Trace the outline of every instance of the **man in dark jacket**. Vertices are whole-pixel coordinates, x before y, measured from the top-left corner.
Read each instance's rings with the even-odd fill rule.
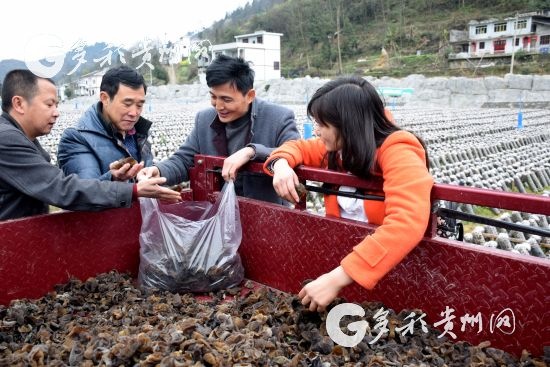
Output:
[[[167,183],[173,185],[189,179],[189,168],[193,166],[195,154],[226,156],[222,170],[222,176],[227,180],[236,178],[235,185],[237,195],[282,204],[286,203],[274,192],[271,177],[241,174],[237,177],[237,170],[251,160],[264,161],[273,149],[288,140],[296,139],[300,137],[295,121],[294,113],[290,109],[256,98],[253,87],[254,79],[254,70],[242,59],[221,55],[208,66],[206,73],[206,80],[209,87],[212,107],[199,112],[195,118],[195,126],[179,150],[167,159],[152,167],[146,168],[139,173],[137,177],[156,177],[160,175],[167,178]]]
[[[129,66],[122,66],[110,69],[103,77],[100,87],[99,102],[88,109],[74,127],[65,129],[60,140],[58,150],[58,164],[66,174],[76,173],[81,178],[98,178],[102,180],[110,180],[125,181],[134,178],[137,172],[145,166],[152,166],[153,158],[150,144],[147,140],[152,123],[141,116],[144,104],[147,88],[143,76]],[[113,162],[121,159],[130,157],[140,164],[133,166],[127,163],[118,168]]]
[[[0,220],[11,219],[47,213],[50,205],[72,210],[87,210],[94,211],[110,208],[129,207],[138,196],[153,197],[174,202],[180,200],[180,194],[159,185],[165,182],[165,178],[157,178],[134,184],[130,183],[80,179],[75,175],[65,175],[61,170],[50,163],[50,156],[41,146],[36,138],[50,133],[59,115],[57,93],[54,82],[49,79],[38,77],[28,70],[13,70],[6,75],[2,88],[2,114],[0,118]]]

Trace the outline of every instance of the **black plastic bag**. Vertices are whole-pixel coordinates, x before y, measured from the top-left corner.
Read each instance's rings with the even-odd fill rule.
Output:
[[[140,237],[140,260],[138,282],[143,289],[151,288],[176,292],[210,292],[237,286],[244,278],[244,271],[240,257],[237,251],[242,239],[242,232],[238,205],[233,182],[229,181],[223,188],[215,203],[194,201],[187,201],[168,205],[160,203],[155,199],[140,198],[142,221]]]

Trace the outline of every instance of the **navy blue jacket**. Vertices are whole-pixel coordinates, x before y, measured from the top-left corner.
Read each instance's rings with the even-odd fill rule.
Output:
[[[59,143],[57,157],[59,166],[67,174],[75,173],[81,178],[97,178],[101,180],[111,180],[111,174],[109,168],[110,163],[129,156],[129,152],[117,135],[116,130],[102,119],[100,111],[103,105],[99,102],[87,110],[74,127],[65,129]],[[137,144],[141,157],[147,167],[153,164],[153,157],[148,139],[149,130],[152,123],[141,116],[135,126]]]

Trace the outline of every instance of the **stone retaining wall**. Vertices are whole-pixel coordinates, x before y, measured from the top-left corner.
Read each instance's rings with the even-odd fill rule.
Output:
[[[390,87],[413,88],[415,92],[411,95],[404,95],[400,97],[386,97],[388,102],[394,99],[398,103],[406,105],[427,105],[446,106],[462,108],[467,107],[505,107],[522,105],[524,107],[536,107],[541,108],[550,107],[550,75],[522,75],[508,74],[504,77],[496,77],[492,76],[481,78],[451,77],[439,77],[427,78],[422,75],[411,75],[403,79],[399,79],[383,77],[379,79],[367,78],[375,85],[379,87]]]
[[[386,102],[402,105],[445,106],[461,108],[472,107],[501,107],[520,106],[526,108],[550,108],[550,75],[522,75],[508,74],[504,77],[496,77],[492,76],[480,78],[452,77],[439,77],[427,78],[422,75],[415,74],[401,79],[386,77],[378,78],[366,77],[375,87],[387,87],[410,88],[414,89],[413,94],[404,94],[400,97],[386,96]],[[257,82],[255,88],[259,97],[283,104],[305,104],[316,90],[328,80],[326,79],[303,77],[305,78],[272,80],[264,82]],[[148,88],[148,97],[162,99],[169,99],[173,98],[188,102],[199,102],[208,100],[208,86],[193,83],[192,85],[172,85],[153,87]]]

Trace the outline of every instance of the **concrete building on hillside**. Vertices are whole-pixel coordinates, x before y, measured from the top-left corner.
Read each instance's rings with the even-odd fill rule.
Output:
[[[473,20],[469,22],[467,31],[458,31],[454,30],[450,32],[450,42],[454,50],[449,56],[449,60],[466,59],[487,59],[487,62],[496,62],[500,59],[509,60],[513,52],[521,51],[528,54],[550,54],[550,11],[541,11],[521,14],[512,17],[501,19]]]
[[[79,80],[74,83],[74,96],[99,96],[100,90],[101,81],[107,70],[106,68],[102,70],[93,72],[82,76]]]
[[[171,41],[165,41],[162,45],[159,50],[160,57],[158,61],[164,64],[173,65],[178,64],[183,61],[187,59],[190,55],[191,43],[190,37],[186,36],[180,36],[179,39],[173,42]]]
[[[235,36],[235,42],[226,44],[212,45],[211,50],[213,60],[220,54],[223,54],[234,57],[239,57],[250,62],[251,66],[255,72],[255,81],[264,81],[272,79],[280,79],[281,75],[280,39],[284,34],[268,32],[262,30],[249,34]]]

